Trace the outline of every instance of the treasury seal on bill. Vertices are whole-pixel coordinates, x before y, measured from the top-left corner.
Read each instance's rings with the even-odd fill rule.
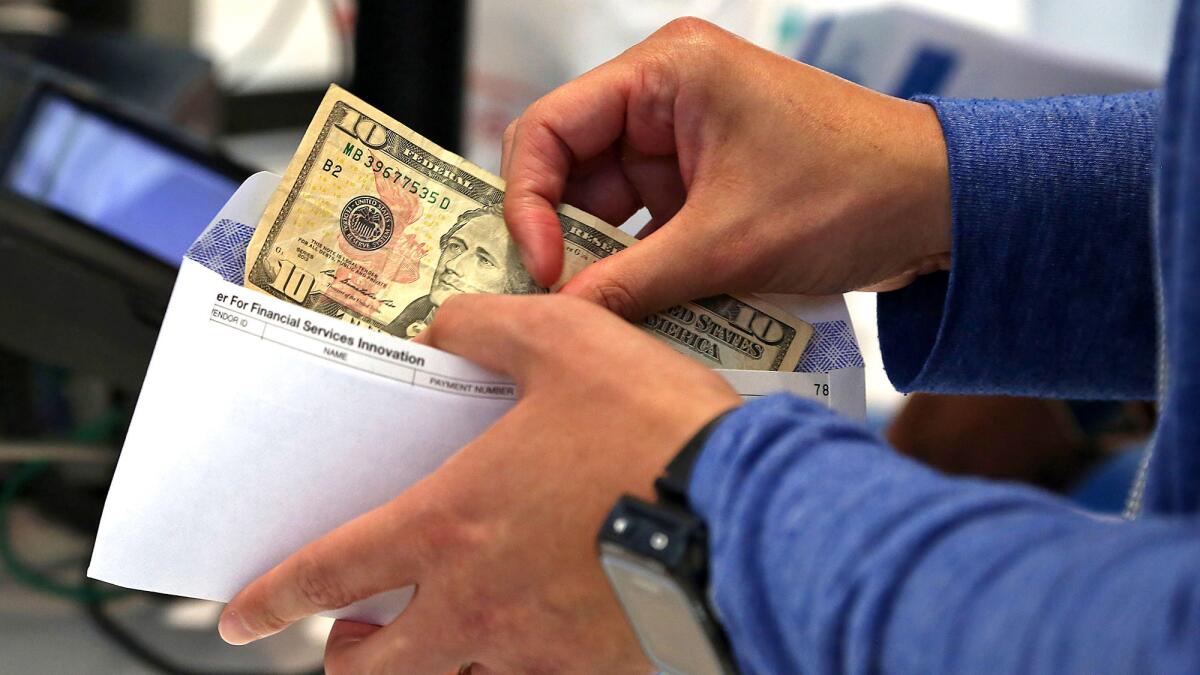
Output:
[[[370,195],[363,195],[351,199],[344,208],[340,217],[340,224],[342,235],[351,246],[363,251],[372,251],[382,248],[391,238],[394,228],[394,219],[390,209],[381,199]]]

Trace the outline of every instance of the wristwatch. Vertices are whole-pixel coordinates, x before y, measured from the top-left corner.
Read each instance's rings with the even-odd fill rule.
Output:
[[[647,656],[660,671],[669,675],[732,675],[737,673],[727,638],[707,599],[708,569],[707,530],[702,520],[689,510],[686,494],[692,469],[705,441],[724,414],[707,423],[682,449],[655,484],[658,500],[655,505],[628,495],[621,497],[606,519],[598,535],[599,559],[612,587]]]

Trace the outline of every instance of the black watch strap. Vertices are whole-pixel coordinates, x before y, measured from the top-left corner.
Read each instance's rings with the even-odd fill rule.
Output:
[[[702,449],[716,427],[734,408],[718,415],[707,423],[685,444],[681,450],[667,466],[663,475],[656,480],[655,485],[659,500],[664,503],[673,504],[684,508],[688,507],[687,494],[691,476]]]

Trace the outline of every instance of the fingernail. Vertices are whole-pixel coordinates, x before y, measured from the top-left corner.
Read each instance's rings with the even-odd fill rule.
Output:
[[[225,611],[219,620],[218,631],[223,640],[232,645],[243,645],[256,640],[260,637],[249,629],[240,614],[235,611]]]

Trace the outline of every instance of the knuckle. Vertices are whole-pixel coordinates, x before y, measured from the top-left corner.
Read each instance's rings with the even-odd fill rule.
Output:
[[[251,615],[244,615],[243,619],[246,623],[248,628],[254,633],[258,635],[269,635],[277,632],[285,628],[288,624],[272,605],[264,605],[259,611]]]
[[[571,148],[556,131],[557,124],[547,114],[530,121],[528,133],[522,135],[529,140],[523,143],[525,151],[533,162],[527,168],[531,170],[528,178],[535,184],[565,174],[569,167],[570,162],[578,160]]]
[[[662,124],[669,124],[673,118],[674,98],[672,94],[676,87],[675,79],[671,74],[671,69],[666,59],[660,58],[650,58],[637,63],[633,68],[637,89],[649,100],[658,103],[654,108],[656,115],[656,121]]]
[[[327,564],[311,555],[304,555],[297,559],[296,580],[296,588],[302,599],[310,605],[323,609],[336,609],[350,604],[356,600],[338,578],[336,571]]]
[[[714,24],[694,16],[684,16],[673,19],[657,31],[656,35],[684,42],[692,42],[711,39],[714,34],[720,31]]]
[[[455,622],[457,635],[463,644],[472,645],[482,645],[506,634],[506,622],[503,617],[504,613],[495,603],[484,600],[462,605]]]
[[[422,524],[417,533],[415,543],[420,559],[425,561],[450,560],[465,560],[476,547],[478,537],[464,516],[454,512],[455,507],[452,503],[447,509],[430,510],[421,516]]]
[[[682,74],[691,73],[695,75],[715,67],[712,59],[719,59],[722,55],[721,42],[727,34],[724,30],[711,23],[695,17],[687,16],[672,20],[657,31],[648,42],[653,46],[652,51],[667,59]]]
[[[645,311],[632,289],[620,279],[611,277],[606,279],[596,281],[590,290],[589,298],[604,307],[624,318],[631,320],[639,318]]]
[[[571,83],[569,82],[553,89],[549,92],[543,94],[527,105],[519,116],[512,122],[512,130],[514,135],[528,127],[528,125],[539,119],[550,104],[555,93],[560,91],[565,87],[569,87]]]
[[[502,142],[505,146],[510,146],[513,140],[514,140],[519,118],[512,120],[506,127],[503,133]]]

